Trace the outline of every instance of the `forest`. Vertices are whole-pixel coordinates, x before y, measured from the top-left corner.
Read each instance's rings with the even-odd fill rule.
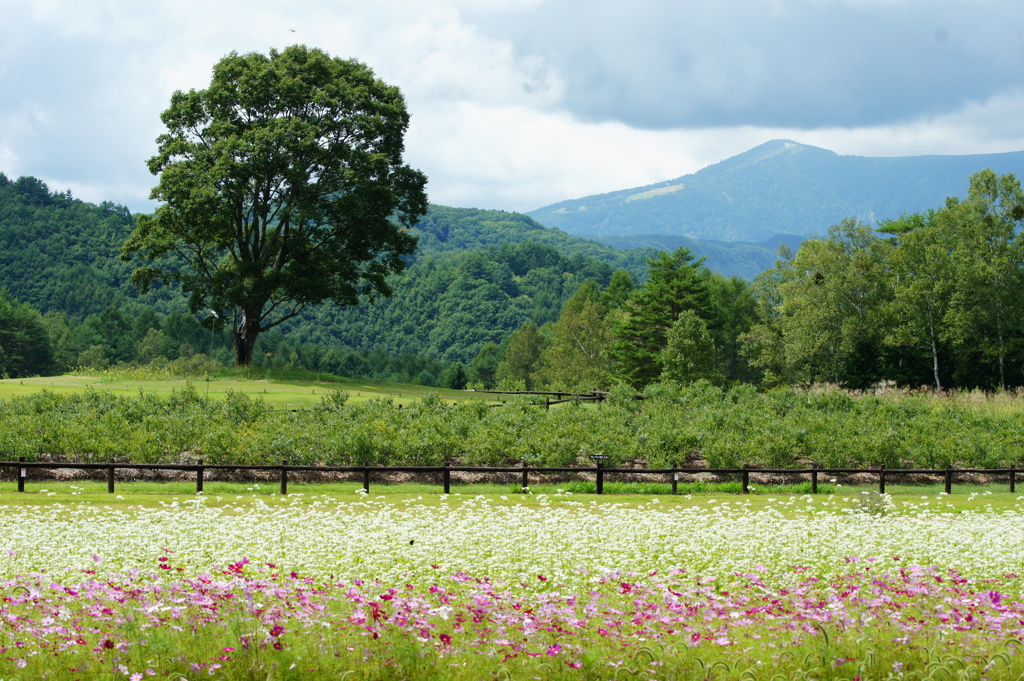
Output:
[[[690,251],[618,250],[543,227],[526,216],[505,212],[432,206],[412,231],[420,242],[405,271],[392,277],[393,296],[353,307],[317,306],[261,337],[253,366],[323,371],[349,377],[442,386],[520,389],[606,389],[621,383],[637,390],[661,381],[688,383],[700,380],[724,387],[745,383],[765,388],[826,383],[857,389],[886,385],[948,389],[1003,389],[1024,385],[1021,356],[1024,333],[1024,243],[1021,236],[1024,199],[1017,177],[984,171],[971,177],[966,198],[874,226],[847,219],[794,250],[782,246],[776,265],[749,282],[716,274]],[[230,339],[213,329],[211,315],[192,315],[180,293],[159,286],[142,296],[128,281],[130,267],[117,255],[135,220],[122,205],[85,203],[27,176],[13,181],[0,173],[0,375],[12,377],[121,365],[151,365],[191,374],[230,363]]]

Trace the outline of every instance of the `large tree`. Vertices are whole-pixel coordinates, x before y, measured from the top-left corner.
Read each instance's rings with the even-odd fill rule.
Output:
[[[535,374],[548,341],[538,330],[535,324],[527,322],[509,336],[505,344],[503,357],[496,370],[496,383],[504,389],[521,390],[536,390]]]
[[[950,315],[952,333],[961,344],[974,344],[995,363],[998,388],[1004,388],[1007,381],[1007,372],[1024,334],[1024,302],[1020,293],[1024,285],[1024,245],[1020,236],[1021,227],[1024,222],[1024,191],[1019,180],[1012,174],[1000,176],[987,168],[971,176],[968,197],[962,201],[950,197],[944,210],[953,222],[956,236],[952,250],[957,279]]]
[[[584,390],[607,389],[613,384],[613,368],[609,350],[614,339],[611,320],[605,307],[600,301],[604,298],[594,281],[586,281],[563,306],[559,320],[552,325],[553,337],[542,358],[539,374],[540,381],[550,388],[560,390]]]
[[[294,45],[281,52],[230,54],[215,65],[208,89],[175,92],[162,118],[168,132],[157,138],[159,153],[148,161],[150,170],[161,177],[151,196],[162,202],[152,216],[142,216],[122,250],[124,258],[141,257],[155,262],[135,270],[132,280],[145,290],[156,281],[181,284],[194,313],[204,308],[227,313],[234,333],[236,364],[249,365],[257,335],[298,314],[307,305],[327,300],[340,305],[356,304],[361,296],[390,295],[386,275],[404,268],[403,256],[414,252],[416,240],[406,232],[426,210],[425,176],[403,163],[404,135],[410,120],[400,90],[377,79],[369,67],[357,61],[334,58],[319,50]]]
[[[684,310],[668,332],[666,346],[662,353],[662,368],[661,379],[672,380],[682,383],[691,383],[701,379],[720,384],[723,378],[716,365],[716,346],[706,324],[693,310]]]
[[[622,377],[635,387],[639,388],[657,379],[662,372],[662,353],[666,346],[668,333],[683,312],[691,310],[712,328],[718,325],[709,289],[710,272],[703,265],[704,258],[696,259],[687,248],[679,248],[671,254],[664,252],[648,260],[649,270],[648,279],[623,308],[625,315],[614,329],[616,340],[609,351]]]
[[[950,315],[957,316],[951,303],[956,281],[953,251],[957,242],[947,211],[930,211],[926,214],[903,215],[899,219],[883,223],[880,231],[892,235],[894,247],[891,252],[889,268],[893,292],[892,304],[896,322],[888,326],[886,342],[892,345],[905,346],[915,354],[923,349],[931,368],[932,380],[936,390],[943,389],[943,371],[942,360],[945,346],[950,337],[950,326],[947,321]]]
[[[766,384],[832,382],[860,388],[884,378],[880,348],[888,323],[886,313],[891,307],[887,267],[891,245],[878,237],[871,228],[850,218],[829,229],[828,238],[806,240],[794,256],[787,251],[773,269],[761,274],[755,284],[759,322],[741,337],[745,354],[753,365],[764,370]]]

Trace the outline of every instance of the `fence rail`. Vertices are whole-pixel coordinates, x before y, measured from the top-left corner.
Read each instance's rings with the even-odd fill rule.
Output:
[[[49,462],[20,460],[16,462],[0,461],[0,469],[14,468],[18,492],[24,492],[28,469],[70,469],[106,471],[108,493],[115,493],[115,470],[170,470],[196,473],[196,493],[202,493],[206,471],[275,471],[279,473],[280,494],[288,494],[289,472],[346,473],[362,473],[363,490],[369,492],[372,474],[377,473],[404,473],[441,475],[444,494],[450,493],[452,472],[519,474],[523,492],[528,491],[531,473],[537,475],[561,473],[594,475],[597,494],[603,494],[605,476],[610,474],[627,475],[665,475],[671,483],[672,494],[676,494],[679,477],[700,474],[739,475],[744,495],[750,492],[750,474],[769,475],[809,475],[813,494],[818,493],[819,477],[825,475],[873,474],[878,476],[879,493],[885,493],[888,475],[943,475],[946,494],[950,494],[957,476],[964,474],[1008,475],[1009,492],[1015,492],[1017,469],[1013,466],[1001,469],[955,468],[934,469],[840,468],[767,469],[746,467],[725,469],[678,467],[664,468],[617,468],[604,466],[599,462],[593,468],[573,467],[534,467],[524,463],[520,466],[492,467],[448,465],[440,466],[344,466],[292,465],[285,461],[278,465],[206,464],[201,460],[194,464],[146,464],[111,462]]]

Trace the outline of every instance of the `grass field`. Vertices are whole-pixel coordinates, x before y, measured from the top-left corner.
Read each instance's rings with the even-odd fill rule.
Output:
[[[789,511],[802,513],[842,509],[861,510],[878,505],[879,497],[874,487],[834,487],[822,484],[817,495],[809,495],[809,485],[784,485],[756,488],[748,495],[743,495],[727,483],[716,486],[702,485],[695,491],[681,484],[677,496],[669,494],[670,488],[652,490],[649,484],[606,486],[606,495],[570,492],[571,484],[534,485],[525,495],[513,484],[453,484],[447,497],[438,484],[412,483],[372,483],[369,494],[363,494],[360,482],[305,483],[290,482],[287,496],[281,496],[277,482],[231,482],[207,481],[204,485],[205,504],[211,506],[264,504],[351,503],[367,499],[405,504],[439,505],[448,500],[461,500],[485,497],[496,506],[542,507],[554,503],[619,505],[632,508],[655,500],[665,508],[680,508],[728,506],[756,511],[785,504]],[[25,493],[18,493],[13,482],[0,483],[0,506],[49,506],[69,504],[86,504],[116,509],[134,506],[159,507],[197,498],[194,482],[117,482],[114,494],[107,493],[106,482],[86,480],[72,482],[40,480],[28,482]],[[950,495],[943,494],[941,485],[897,485],[891,487],[887,496],[892,501],[889,513],[912,513],[927,511],[959,513],[967,511],[1019,509],[1024,496],[1009,493],[1002,485],[963,485]]]
[[[402,384],[380,384],[350,379],[342,379],[301,372],[275,372],[264,378],[245,377],[235,372],[224,371],[223,375],[189,378],[139,379],[104,376],[69,375],[0,380],[0,400],[35,393],[45,389],[60,393],[76,393],[91,389],[136,394],[140,391],[164,396],[191,383],[200,393],[221,399],[229,390],[259,397],[281,408],[298,408],[311,406],[335,389],[348,392],[350,401],[359,402],[374,398],[389,397],[397,404],[407,405],[429,393],[436,394],[445,400],[458,400],[475,399],[493,402],[495,396],[466,391]]]

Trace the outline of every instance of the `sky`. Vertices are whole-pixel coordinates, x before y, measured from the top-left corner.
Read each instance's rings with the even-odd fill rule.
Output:
[[[29,174],[89,202],[114,201],[137,211],[153,210],[148,195],[156,180],[145,167],[163,130],[160,117],[175,90],[202,89],[209,84],[212,66],[228,52],[262,52],[300,43],[369,64],[379,78],[402,89],[412,118],[406,138],[406,162],[427,174],[430,201],[444,205],[527,211],[563,200],[654,183],[690,173],[772,139],[785,138],[847,154],[870,156],[993,153],[1024,150],[1024,3],[1019,0],[635,0],[276,0],[0,0],[0,171],[12,178]]]

